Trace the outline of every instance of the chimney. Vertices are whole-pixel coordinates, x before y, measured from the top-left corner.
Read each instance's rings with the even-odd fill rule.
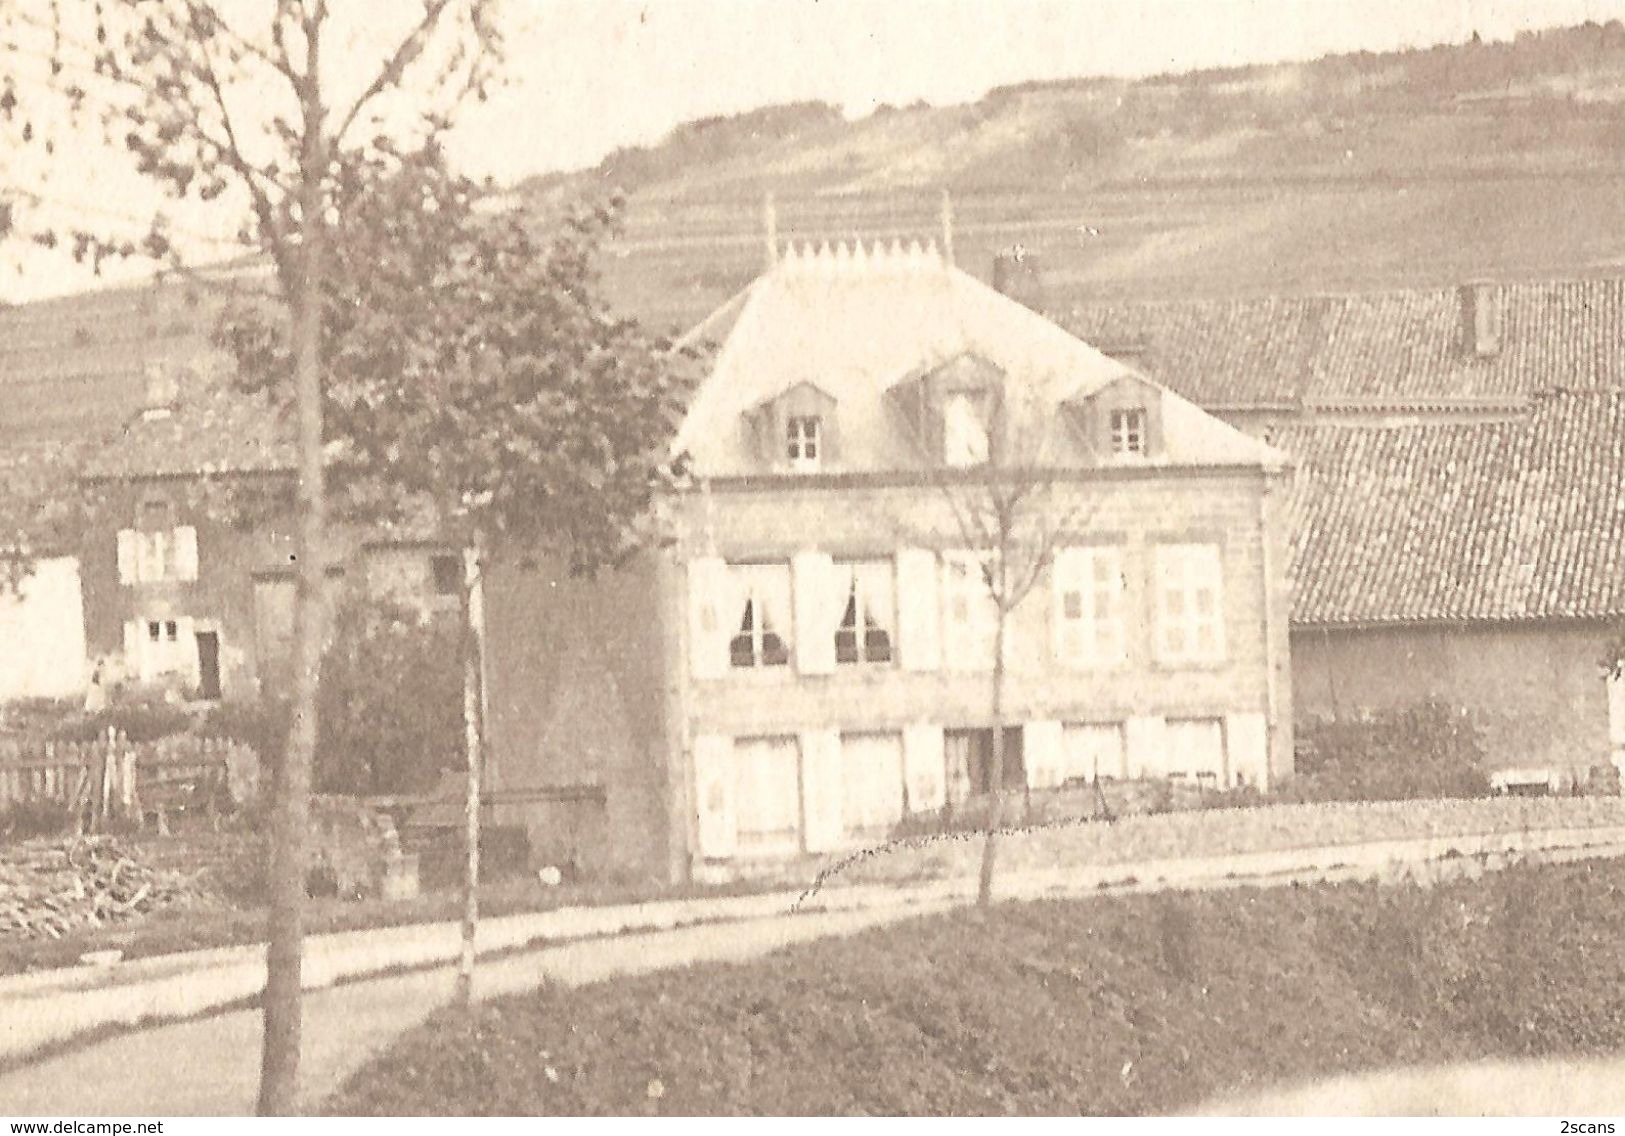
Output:
[[[1502,331],[1500,304],[1493,285],[1484,281],[1474,281],[1461,284],[1458,290],[1460,313],[1461,341],[1464,354],[1481,359],[1494,357],[1500,351]]]
[[[1038,256],[1018,244],[996,254],[993,266],[993,285],[994,289],[1036,311],[1042,310],[1044,303],[1044,283],[1042,269]]]
[[[766,260],[766,270],[771,270],[777,265],[779,257],[778,248],[778,233],[776,205],[773,195],[770,190],[764,197],[763,213]]]
[[[175,371],[168,363],[154,361],[145,366],[145,386],[142,418],[149,420],[167,418],[179,402],[179,386]]]

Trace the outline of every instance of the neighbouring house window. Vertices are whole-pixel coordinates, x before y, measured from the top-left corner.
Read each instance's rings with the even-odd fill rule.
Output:
[[[127,631],[126,644],[126,659],[140,679],[148,681],[175,674],[196,676],[198,657],[190,618],[147,618],[138,621],[135,627],[136,633],[133,642]]]
[[[1117,408],[1110,411],[1110,434],[1111,452],[1115,455],[1143,455],[1147,452],[1146,441],[1146,412],[1139,408]]]
[[[1064,548],[1057,552],[1053,566],[1058,653],[1062,661],[1077,666],[1109,667],[1123,661],[1127,653],[1124,626],[1124,580],[1119,549],[1099,546],[1095,548]]]
[[[950,467],[971,467],[986,463],[989,456],[989,440],[987,428],[972,396],[963,392],[949,395],[944,404],[943,413],[944,435],[944,460]]]
[[[137,522],[144,527],[121,530],[117,536],[117,558],[120,583],[129,585],[197,580],[197,531],[191,526],[145,528],[149,521],[159,525],[168,525],[168,505],[161,505],[148,512],[148,506],[143,506]]]
[[[943,604],[943,654],[953,667],[960,669],[986,669],[993,665],[994,640],[997,626],[997,609],[987,580],[988,560],[986,555],[968,551],[950,551],[943,554],[942,600]]]
[[[890,561],[836,563],[835,568],[837,588],[844,597],[838,599],[843,614],[835,634],[836,660],[838,664],[887,663],[893,659],[894,599],[894,575]]]
[[[1168,719],[1165,728],[1165,771],[1170,776],[1188,778],[1217,787],[1225,781],[1225,742],[1222,720],[1217,718]]]
[[[993,781],[993,730],[984,729],[945,730],[944,741],[948,800],[955,803],[990,792]],[[1021,727],[1005,727],[1003,785],[1006,790],[1018,790],[1026,786],[1026,780]]]
[[[1158,657],[1169,662],[1217,662],[1224,658],[1222,565],[1219,546],[1210,544],[1160,545],[1156,551],[1156,642]]]
[[[435,593],[442,596],[459,595],[461,591],[463,573],[461,559],[455,555],[443,554],[431,557],[431,572]]]
[[[777,667],[788,665],[790,649],[791,582],[789,565],[733,565],[729,570],[737,590],[734,601],[739,614],[735,633],[730,642],[730,664],[739,668]]]
[[[884,838],[904,814],[904,785],[901,735],[896,733],[857,733],[842,735],[843,828],[849,835]]]
[[[792,469],[805,472],[815,471],[820,468],[822,451],[822,421],[818,416],[806,415],[795,415],[787,418],[787,456]]]
[[[759,853],[793,853],[799,850],[801,813],[799,744],[794,737],[737,739],[734,746],[735,776],[735,813],[737,820],[737,841],[742,851]]]

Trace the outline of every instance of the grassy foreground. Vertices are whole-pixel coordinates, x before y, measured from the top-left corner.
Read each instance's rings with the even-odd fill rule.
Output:
[[[447,1011],[399,1042],[326,1104],[336,1114],[809,1114],[1162,1113],[1189,1108],[1216,1093],[1396,1064],[1501,1056],[1605,1053],[1625,1046],[1625,863],[1521,868],[1431,889],[1359,884],[1005,904],[987,913],[967,910],[788,949],[752,963],[707,965],[577,989],[556,989],[492,1002],[467,1019]]]

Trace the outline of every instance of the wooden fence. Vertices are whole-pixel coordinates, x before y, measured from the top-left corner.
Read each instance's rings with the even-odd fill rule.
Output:
[[[0,737],[0,812],[21,805],[58,805],[74,820],[91,826],[108,817],[122,817],[139,822],[155,813],[161,823],[165,811],[215,801],[223,790],[239,798],[258,763],[251,748],[229,739],[177,735],[138,743],[112,731],[93,742],[64,742]]]

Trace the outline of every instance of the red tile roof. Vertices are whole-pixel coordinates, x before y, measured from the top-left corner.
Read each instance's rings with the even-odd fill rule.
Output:
[[[1278,430],[1273,441],[1297,460],[1293,505],[1295,597],[1292,620],[1299,625],[1440,621],[1502,621],[1609,617],[1625,613],[1625,392],[1559,392],[1536,397],[1529,415],[1510,421],[1394,426],[1290,426]]]
[[[1456,289],[1412,290],[1335,295],[1182,302],[1082,305],[1052,315],[1076,335],[1130,361],[1193,401],[1208,407],[1372,399],[1398,404],[1432,404],[1442,400],[1520,396],[1555,388],[1580,390],[1625,387],[1625,279],[1588,280],[1487,285],[1502,317],[1501,347],[1492,357],[1478,358],[1461,347],[1461,301]]]

